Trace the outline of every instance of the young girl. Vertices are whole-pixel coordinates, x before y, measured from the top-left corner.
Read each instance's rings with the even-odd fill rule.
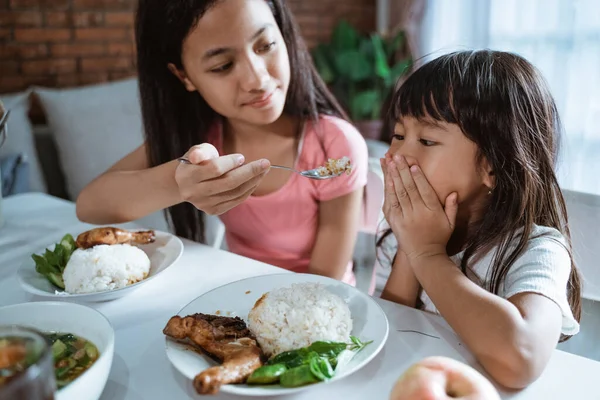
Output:
[[[560,128],[556,106],[542,77],[532,65],[518,55],[494,51],[465,51],[442,56],[416,70],[395,93],[390,112],[396,122],[389,151],[382,163],[386,180],[384,214],[396,240],[392,271],[382,294],[383,298],[441,314],[494,379],[508,388],[524,388],[541,374],[561,336],[569,336],[578,333],[580,314],[580,281],[572,257],[565,203],[553,169],[557,154]],[[378,243],[383,246],[388,242],[384,236]]]
[[[352,125],[344,119],[344,114],[316,72],[290,12],[281,0],[251,0],[157,1],[141,0],[138,6],[136,29],[140,97],[146,140],[142,146],[125,157],[85,188],[76,201],[80,220],[98,224],[110,224],[134,220],[161,209],[168,209],[168,215],[177,235],[199,241],[203,240],[203,212],[219,215],[226,227],[226,240],[230,251],[290,270],[326,275],[353,284],[351,257],[360,219],[363,189],[366,183],[368,154],[365,141]],[[328,159],[339,159],[348,156],[353,166],[352,174],[321,181],[312,180],[280,169],[270,169],[271,163],[306,170],[324,165]],[[183,164],[176,160],[186,157],[192,164]]]

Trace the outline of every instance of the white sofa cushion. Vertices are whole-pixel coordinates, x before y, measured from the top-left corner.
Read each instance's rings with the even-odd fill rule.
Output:
[[[121,81],[67,89],[54,89],[39,87],[34,88],[34,92],[38,95],[48,120],[48,124],[55,138],[59,159],[64,173],[68,195],[74,201],[85,186],[120,159],[143,143],[143,126],[139,101],[137,78],[131,78]],[[217,216],[206,216],[206,229],[207,243],[219,247],[221,223]],[[169,230],[162,210],[136,221],[141,226],[154,229]]]
[[[34,92],[39,98],[47,118],[47,122],[55,140],[59,159],[65,178],[68,197],[74,201],[85,186],[119,160],[143,143],[143,132],[137,82],[136,77],[124,80],[75,88],[57,89],[35,87]],[[160,211],[136,221],[140,225],[150,229],[168,230],[168,226],[162,212]]]
[[[37,152],[35,146],[34,138],[31,124],[28,118],[30,90],[24,92],[0,95],[0,99],[7,110],[11,110],[8,118],[7,127],[8,136],[6,141],[0,149],[0,159],[12,154],[25,154],[29,166],[29,190],[36,192],[47,192],[46,183],[41,169]]]
[[[39,98],[46,115],[48,124],[55,138],[59,159],[65,176],[67,193],[71,199],[75,200],[82,189],[91,181],[105,171],[117,161],[143,143],[141,112],[138,98],[137,79],[133,78],[116,82],[66,89],[55,89],[35,87],[34,91]]]

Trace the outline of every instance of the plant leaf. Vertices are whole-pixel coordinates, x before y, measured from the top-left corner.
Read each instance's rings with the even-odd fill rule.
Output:
[[[334,59],[335,61],[335,66],[341,77],[348,79],[353,82],[357,82],[368,78],[372,72],[372,68],[367,58],[359,50],[349,50],[336,54]]]
[[[392,59],[396,56],[396,52],[401,48],[405,41],[405,35],[404,31],[398,31],[395,36],[392,37],[385,42],[385,51],[388,59]]]
[[[389,79],[390,75],[390,70],[387,59],[388,59],[385,52],[383,42],[380,36],[374,34],[370,37],[373,44],[374,52],[374,56],[375,72],[380,78],[384,79],[384,81]]]
[[[387,87],[394,86],[399,78],[405,74],[409,72],[412,65],[412,59],[409,59],[404,60],[400,61],[394,65],[391,69],[389,80],[385,82]]]
[[[353,118],[356,120],[361,120],[372,119],[372,116],[378,114],[381,106],[380,93],[376,90],[375,89],[362,91],[355,95],[351,100],[351,107]]]
[[[336,26],[332,34],[332,45],[336,51],[352,50],[356,50],[357,46],[358,46],[359,36],[358,32],[345,20],[341,20]]]
[[[329,50],[328,46],[321,44],[313,49],[312,55],[315,66],[319,74],[323,80],[326,84],[330,84],[334,81],[335,77],[334,67],[329,60],[327,55]]]

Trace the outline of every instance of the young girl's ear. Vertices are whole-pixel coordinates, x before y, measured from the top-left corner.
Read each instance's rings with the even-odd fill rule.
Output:
[[[481,172],[482,176],[482,181],[483,185],[487,187],[491,192],[496,185],[495,178],[495,174],[493,170],[491,165],[486,158],[484,158],[482,164]]]
[[[178,69],[173,63],[169,63],[168,66],[169,71],[175,75],[182,83],[186,89],[187,90],[191,92],[195,91],[197,90],[190,80],[189,80],[185,71]]]

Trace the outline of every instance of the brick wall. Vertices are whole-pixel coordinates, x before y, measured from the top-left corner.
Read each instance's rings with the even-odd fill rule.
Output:
[[[17,91],[32,85],[41,85],[55,87],[68,87],[113,80],[134,75],[134,57],[133,27],[135,0],[0,0],[0,93]],[[375,29],[375,0],[287,0],[295,14],[305,38],[311,47],[320,40],[328,39],[332,28],[339,18],[345,18],[363,31]]]

